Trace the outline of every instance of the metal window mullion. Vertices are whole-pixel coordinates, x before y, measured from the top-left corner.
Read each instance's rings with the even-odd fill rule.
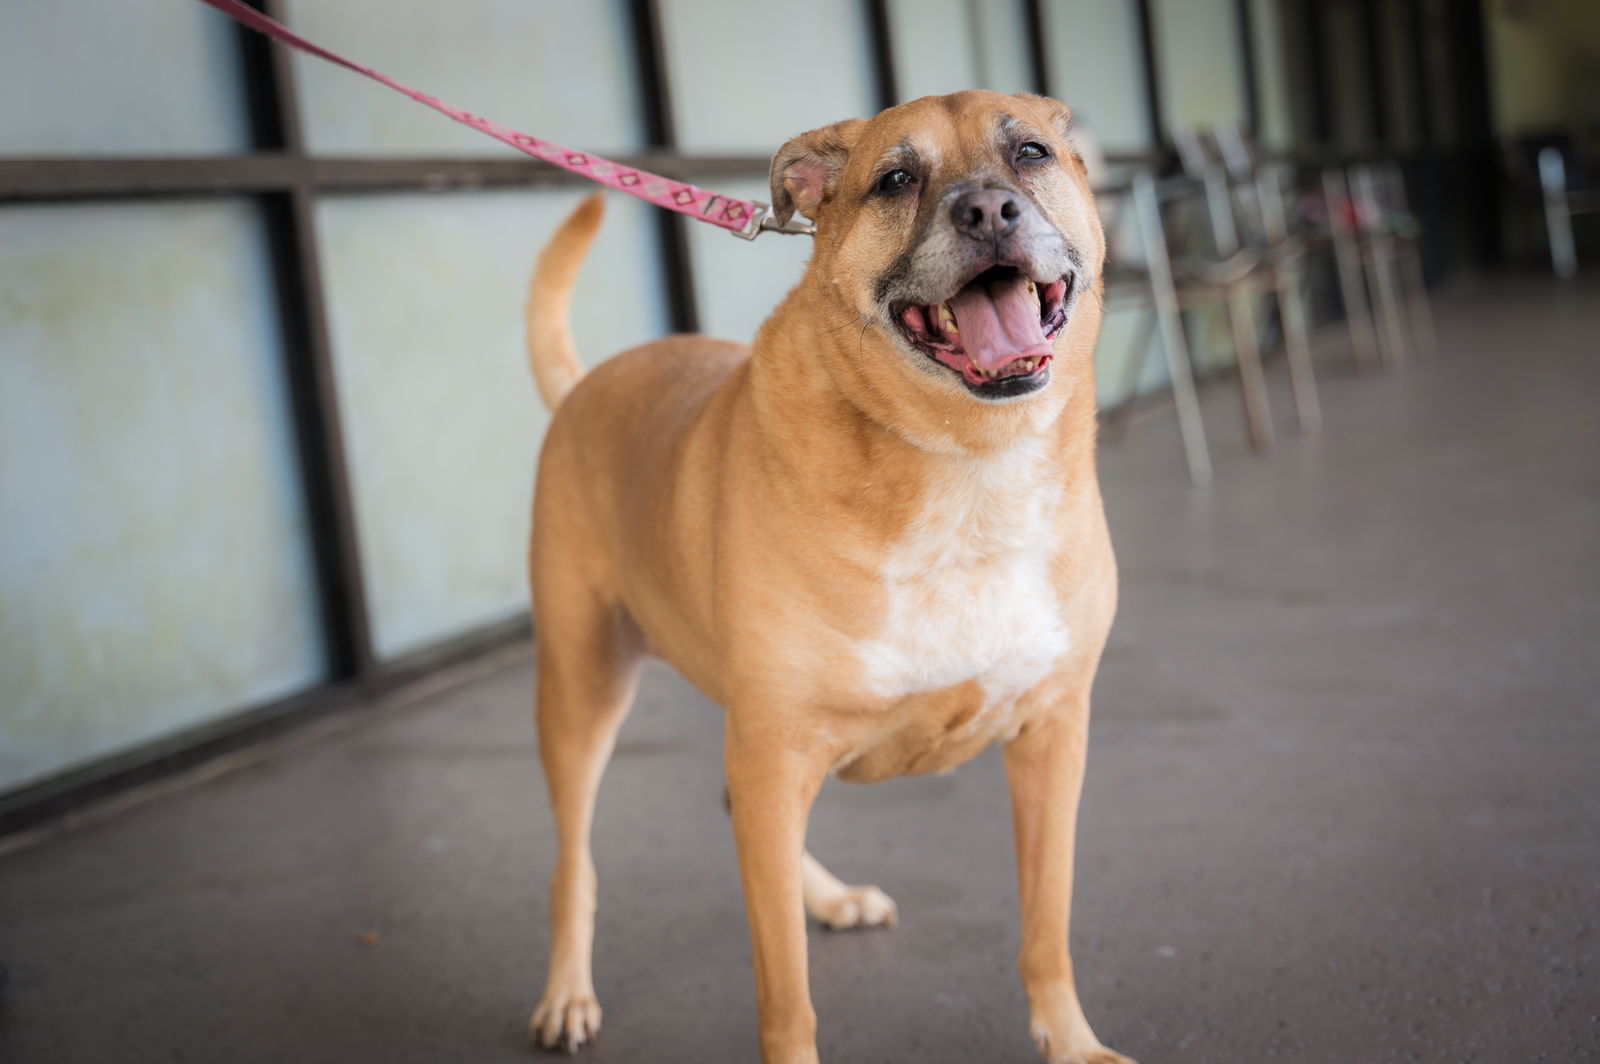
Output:
[[[1322,6],[1319,0],[1301,0],[1301,15],[1305,52],[1306,87],[1309,92],[1311,134],[1313,142],[1319,145],[1328,145],[1334,141],[1333,98],[1329,84],[1328,36],[1322,18]]]
[[[1391,133],[1388,112],[1390,90],[1387,61],[1383,46],[1383,21],[1376,0],[1361,0],[1359,7],[1364,57],[1369,72],[1365,87],[1368,94],[1367,131],[1372,145],[1387,146]]]
[[[377,674],[343,433],[314,220],[315,193],[305,149],[294,73],[288,49],[271,43],[269,62],[258,66],[251,94],[257,101],[253,117],[294,167],[295,179],[288,189],[263,196],[283,324],[285,368],[291,399],[330,680],[368,682]],[[285,20],[283,0],[265,0],[258,6],[274,19]]]
[[[893,48],[891,12],[887,0],[866,0],[865,14],[877,99],[877,106],[880,110],[895,106],[900,100],[898,77]]]
[[[629,11],[635,65],[639,71],[640,107],[644,120],[647,148],[669,160],[682,160],[679,155],[660,5],[656,0],[630,0]],[[690,251],[687,218],[677,212],[654,209],[659,258],[671,329],[679,333],[694,333],[701,330],[692,256]],[[670,175],[686,179],[690,175],[680,172]]]
[[[1160,89],[1159,64],[1154,41],[1154,14],[1151,7],[1151,0],[1137,0],[1136,6],[1141,64],[1145,84],[1150,142],[1159,152],[1167,143],[1165,118]]]
[[[1254,140],[1259,143],[1262,137],[1259,74],[1254,28],[1254,19],[1251,7],[1252,0],[1236,0],[1237,16],[1237,28],[1240,44],[1240,61],[1245,110],[1244,125]]]
[[[1025,32],[1028,44],[1028,55],[1032,75],[1033,91],[1042,96],[1052,96],[1048,65],[1045,18],[1043,8],[1043,0],[1022,0]]]

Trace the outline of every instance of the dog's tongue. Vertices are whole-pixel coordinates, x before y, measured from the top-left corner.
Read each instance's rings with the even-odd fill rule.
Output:
[[[1026,278],[1015,276],[1009,279],[970,283],[949,300],[960,335],[960,343],[968,357],[979,367],[991,372],[1015,360],[1049,354],[1051,348],[1044,334],[1039,302],[1028,290]]]

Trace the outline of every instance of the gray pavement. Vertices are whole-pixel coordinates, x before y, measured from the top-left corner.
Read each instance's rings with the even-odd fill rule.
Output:
[[[1205,396],[1219,477],[1209,494],[1187,488],[1171,417],[1152,417],[1103,454],[1105,491],[1123,572],[1123,604],[1098,685],[1073,938],[1085,1005],[1103,1039],[1144,1062],[1576,1061],[1600,1056],[1600,287],[1593,275],[1573,286],[1521,279],[1456,290],[1437,304],[1445,358],[1392,376],[1355,377],[1331,351],[1323,369],[1327,430],[1256,459],[1243,452],[1235,393],[1224,383]],[[532,672],[521,652],[360,713],[230,772],[0,859],[0,1060],[22,1064],[116,1061],[483,1062],[527,1060],[522,1028],[541,987],[552,841],[530,720]],[[1009,819],[999,762],[992,752],[949,776],[825,790],[813,818],[812,848],[845,878],[882,885],[900,902],[902,926],[886,933],[812,935],[812,968],[824,1062],[1033,1061],[1013,959],[1018,946]],[[733,845],[720,807],[720,714],[666,668],[650,671],[601,796],[596,843],[601,880],[597,980],[607,1019],[593,1062],[755,1061],[753,986]]]

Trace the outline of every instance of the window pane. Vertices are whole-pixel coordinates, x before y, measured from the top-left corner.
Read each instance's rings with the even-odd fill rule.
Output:
[[[800,278],[812,249],[812,238],[769,233],[752,242],[739,239],[709,225],[693,225],[689,228],[702,332],[748,344],[759,326]],[[735,197],[770,199],[767,181],[755,179],[735,180],[720,178],[696,180]]]
[[[535,453],[548,418],[532,383],[523,348],[523,301],[535,255],[582,194],[575,192],[492,191],[469,194],[328,196],[316,211],[353,490],[377,651],[387,658],[519,613],[526,607],[526,549]],[[590,363],[667,331],[650,208],[629,197],[608,196],[608,218],[575,290],[574,326],[581,354]]]
[[[685,152],[771,155],[786,140],[802,132],[850,117],[867,117],[876,112],[863,5],[856,0],[815,0],[802,8],[769,0],[660,0],[679,145]]]
[[[451,104],[556,143],[602,153],[634,150],[643,145],[635,69],[622,0],[576,4],[557,0],[389,0],[382,5],[289,0],[290,21],[297,31],[327,47]],[[308,151],[325,154],[488,155],[512,150],[369,79],[316,58],[296,54]]]
[[[1035,92],[1036,86],[1027,51],[1025,22],[1021,3],[1010,0],[890,0],[890,26],[900,100],[982,87],[1008,93]]]
[[[1051,91],[1073,109],[1078,130],[1095,138],[1103,149],[1110,152],[1135,152],[1147,150],[1152,142],[1137,19],[1137,4],[1077,2],[1044,4],[1047,61]]]
[[[1259,82],[1260,128],[1257,133],[1259,143],[1270,149],[1287,150],[1295,145],[1295,123],[1290,66],[1295,60],[1286,33],[1281,5],[1274,0],[1250,0],[1252,25]]]
[[[252,203],[209,201],[0,207],[0,526],[0,789],[13,787],[77,763],[312,686],[325,674],[311,564],[281,366],[281,347],[260,220]]]
[[[237,31],[231,19],[193,0],[76,0],[72,4],[41,0],[8,0],[0,5],[0,155],[135,155],[224,153],[246,150],[250,143],[238,54]]]
[[[1235,0],[1157,0],[1153,11],[1155,48],[1161,76],[1159,80],[1165,121],[1174,130],[1229,124],[1242,125],[1246,120],[1238,14]]]
[[[1028,32],[1022,3],[994,3],[989,0],[967,0],[969,11],[973,13],[974,36],[978,46],[977,85],[1007,93],[1035,92],[1037,88],[1028,46]]]
[[[978,87],[979,83],[972,19],[967,0],[890,0],[890,22],[897,86],[902,101]]]

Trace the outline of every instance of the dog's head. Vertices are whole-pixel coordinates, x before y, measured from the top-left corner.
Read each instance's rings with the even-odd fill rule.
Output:
[[[861,343],[854,369],[878,388],[913,387],[963,401],[1012,404],[1051,390],[1053,364],[1088,360],[1099,325],[1098,305],[1080,315],[1099,279],[1105,243],[1083,166],[1066,139],[1071,112],[1062,104],[1044,97],[974,91],[921,99],[887,110],[870,120],[849,120],[801,135],[787,143],[773,160],[773,210],[781,221],[801,212],[817,224],[816,246],[807,278],[854,314],[868,336],[876,332],[883,342]],[[1070,379],[1087,371],[1060,365]]]

